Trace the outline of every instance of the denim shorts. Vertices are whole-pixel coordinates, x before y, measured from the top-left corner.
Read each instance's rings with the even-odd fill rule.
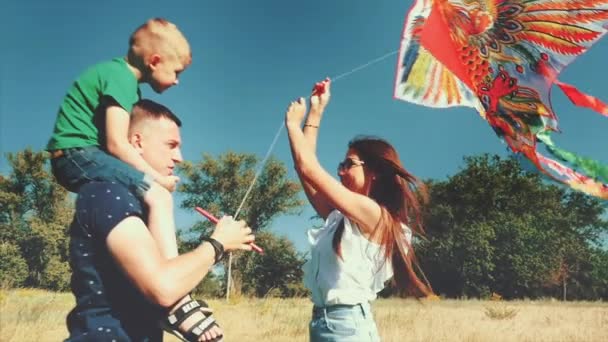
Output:
[[[373,317],[369,303],[362,303],[355,305],[335,305],[324,307],[313,307],[313,314],[312,319],[309,325],[310,342],[378,342],[380,339]]]
[[[89,182],[94,181],[116,182],[128,188],[133,194],[142,199],[151,186],[152,182],[152,178],[128,164],[110,155],[96,146],[88,146],[62,150],[64,155],[51,159],[52,172],[58,183],[71,192],[77,192],[82,185]]]

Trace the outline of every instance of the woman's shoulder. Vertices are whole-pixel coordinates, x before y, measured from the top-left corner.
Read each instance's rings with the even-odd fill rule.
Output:
[[[412,230],[406,224],[402,222],[401,225],[402,228],[406,239],[408,243],[411,243],[412,237]]]
[[[307,236],[310,244],[314,245],[317,244],[320,238],[334,231],[338,224],[344,216],[337,210],[333,210],[327,217],[322,227],[316,228],[312,228],[307,231]]]
[[[329,223],[339,220],[343,219],[344,217],[344,216],[339,210],[335,209],[330,212],[325,221],[326,225]]]

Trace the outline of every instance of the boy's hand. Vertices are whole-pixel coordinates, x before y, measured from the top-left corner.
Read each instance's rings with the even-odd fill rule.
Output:
[[[165,188],[171,192],[175,192],[177,184],[180,180],[179,177],[172,175],[168,175],[170,176],[165,176],[155,180]]]

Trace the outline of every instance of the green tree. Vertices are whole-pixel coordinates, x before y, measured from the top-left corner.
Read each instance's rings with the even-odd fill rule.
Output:
[[[254,179],[258,158],[252,154],[228,152],[215,158],[207,154],[203,154],[202,160],[197,163],[183,163],[180,167],[180,172],[185,176],[178,190],[184,195],[184,199],[179,206],[189,209],[199,206],[217,214],[224,213],[234,215]],[[244,219],[252,229],[258,233],[268,227],[274,218],[280,215],[298,213],[304,202],[298,197],[301,187],[298,183],[287,178],[287,168],[279,161],[271,157],[265,164],[238,215],[238,219]],[[201,234],[208,235],[211,224],[202,219],[181,234],[185,248],[191,248],[199,243],[198,238]],[[240,285],[247,288],[256,288],[257,284],[250,284],[254,279],[241,276],[248,272],[245,268],[252,263],[236,261],[235,278],[241,279]],[[287,260],[274,260],[275,265],[280,268],[283,262],[292,262]],[[244,254],[236,253],[235,258],[240,258]],[[277,273],[276,277],[283,276]]]
[[[197,296],[205,298],[214,298],[221,297],[223,293],[223,284],[221,278],[216,274],[210,271],[205,277],[202,282],[199,283],[192,292]]]
[[[0,288],[10,288],[23,286],[28,276],[29,270],[25,259],[21,256],[21,252],[18,246],[9,242],[0,242]]]
[[[599,241],[600,234],[608,228],[607,222],[602,219],[603,205],[599,200],[552,185],[545,184],[539,175],[523,171],[516,160],[485,155],[465,158],[465,168],[445,181],[429,182],[431,201],[426,211],[427,240],[421,243],[420,253],[423,266],[436,292],[454,297],[463,296],[481,297],[491,292],[496,292],[507,298],[536,297],[554,293],[558,287],[562,292],[565,284],[581,284],[591,246]]]
[[[303,275],[302,266],[305,261],[303,256],[295,248],[292,242],[284,237],[277,237],[269,232],[262,232],[256,235],[256,242],[263,246],[266,254],[262,255],[255,253],[246,253],[239,259],[239,263],[243,266],[241,274],[243,281],[242,291],[247,294],[251,294],[260,297],[271,295],[273,296],[286,297],[303,296],[307,294],[302,282]]]
[[[46,152],[35,152],[29,149],[16,153],[7,153],[7,159],[12,171],[6,176],[0,176],[0,243],[12,245],[11,249],[18,253],[15,260],[22,259],[27,263],[28,275],[26,279],[13,285],[39,287],[60,290],[66,289],[69,282],[69,276],[67,260],[68,254],[67,230],[73,214],[73,205],[66,191],[55,182],[48,169],[48,158]]]
[[[590,267],[588,280],[589,280],[588,292],[586,298],[592,299],[596,299],[600,298],[604,300],[608,300],[608,249],[596,247],[591,249],[589,261]]]
[[[179,189],[186,197],[181,204],[182,208],[191,209],[198,205],[205,208],[211,212],[233,214],[239,206],[255,176],[255,169],[258,163],[258,158],[252,154],[228,152],[215,158],[205,153],[201,162],[195,164],[186,162],[180,166],[180,171],[186,176]],[[297,196],[301,188],[299,183],[287,179],[287,168],[279,161],[271,157],[265,165],[239,214],[239,218],[245,220],[253,230],[265,229],[274,217],[284,214],[295,214],[304,202]]]

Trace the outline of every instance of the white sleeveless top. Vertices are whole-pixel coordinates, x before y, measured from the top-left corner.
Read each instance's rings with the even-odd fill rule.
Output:
[[[383,249],[380,245],[370,241],[362,234],[358,226],[338,211],[334,210],[329,215],[323,227],[319,229],[309,229],[308,234],[308,239],[311,246],[311,257],[303,266],[305,286],[312,291],[312,302],[317,306],[326,306],[340,304],[352,305],[372,301],[377,297],[377,293],[384,288],[384,283],[394,275],[390,259],[384,261]],[[342,219],[344,219],[344,230],[341,241],[342,259],[333,251],[332,242],[334,234]],[[409,244],[412,236],[411,230],[407,226],[403,225],[405,236]]]

